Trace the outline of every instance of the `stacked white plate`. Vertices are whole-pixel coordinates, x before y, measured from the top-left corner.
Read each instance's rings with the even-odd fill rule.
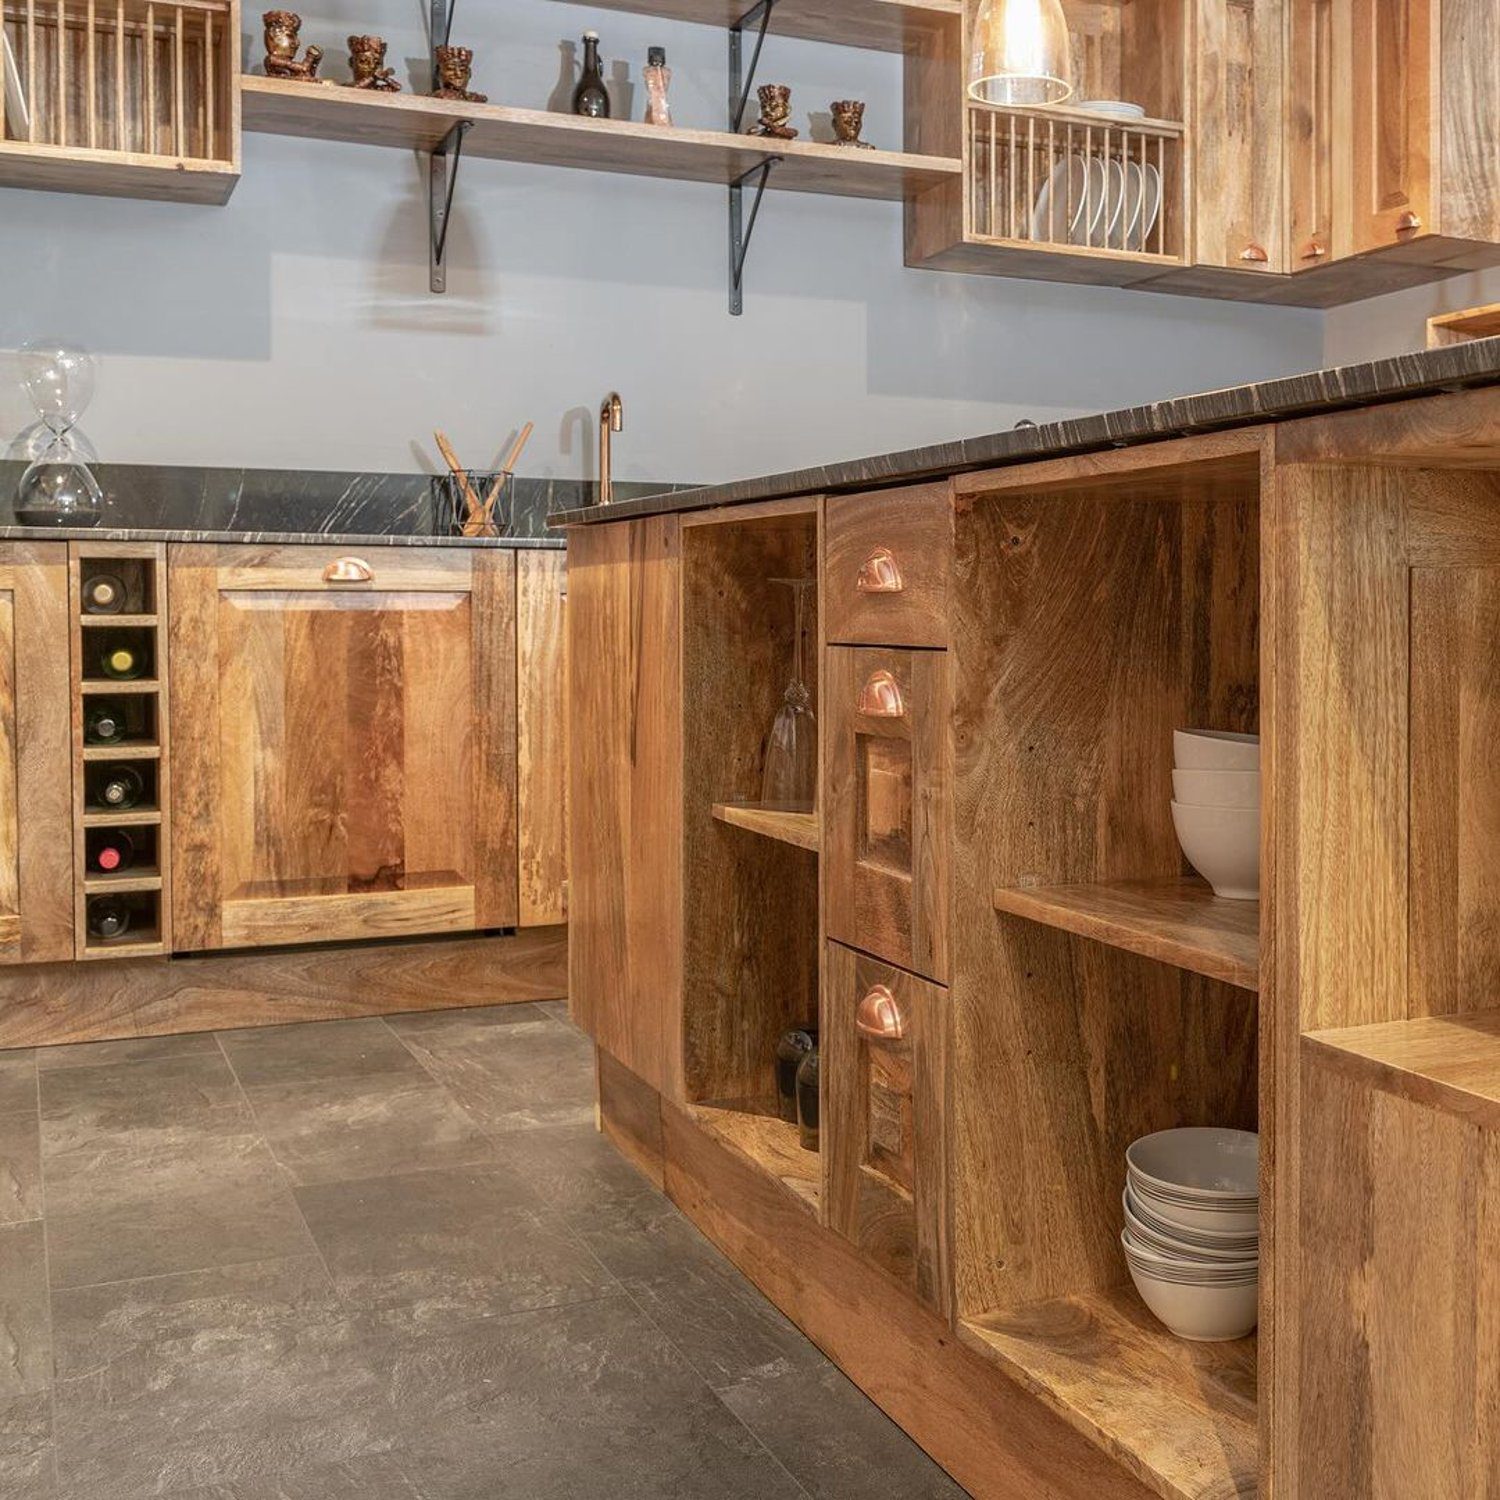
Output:
[[[1180,845],[1189,861],[1220,897],[1255,900],[1259,897],[1260,833],[1260,749],[1258,736],[1225,731],[1181,730],[1174,732],[1173,817]]]
[[[1128,1149],[1122,1244],[1134,1284],[1148,1307],[1174,1334],[1192,1341],[1215,1341],[1242,1338],[1256,1326],[1258,1298],[1258,1136],[1250,1131],[1207,1127],[1162,1131],[1139,1139]]]

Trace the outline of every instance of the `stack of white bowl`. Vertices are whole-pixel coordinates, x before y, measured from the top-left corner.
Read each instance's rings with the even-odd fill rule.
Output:
[[[1153,1133],[1134,1142],[1128,1151],[1122,1243],[1134,1284],[1150,1310],[1177,1336],[1194,1341],[1232,1340],[1247,1335],[1256,1325],[1258,1297],[1258,1135],[1228,1128],[1184,1128]]]
[[[1173,816],[1179,842],[1188,860],[1222,898],[1258,899],[1259,887],[1260,737],[1227,731],[1181,730],[1174,732]]]

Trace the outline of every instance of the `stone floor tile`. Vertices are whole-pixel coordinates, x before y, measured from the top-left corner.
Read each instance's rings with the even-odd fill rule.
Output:
[[[221,1033],[219,1040],[240,1082],[245,1088],[344,1077],[365,1078],[388,1074],[420,1075],[420,1065],[380,1019],[373,1018],[248,1029]]]
[[[14,1223],[39,1217],[42,1211],[40,1155],[40,1125],[38,1112],[34,1109],[0,1115],[0,1224]]]

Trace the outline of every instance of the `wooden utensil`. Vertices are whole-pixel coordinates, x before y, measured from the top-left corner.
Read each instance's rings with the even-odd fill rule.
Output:
[[[452,473],[459,482],[465,502],[466,513],[464,522],[465,528],[470,520],[482,511],[482,502],[470,483],[467,475],[446,435],[440,430],[436,430],[434,436],[440,452]]]
[[[529,420],[524,426],[502,464],[499,474],[493,482],[484,503],[481,514],[484,521],[490,523],[499,497],[506,483],[513,475],[522,453],[534,429],[534,424]]]

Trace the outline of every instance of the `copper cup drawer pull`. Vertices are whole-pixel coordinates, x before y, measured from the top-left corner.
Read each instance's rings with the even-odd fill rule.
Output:
[[[374,572],[369,563],[359,557],[347,556],[331,561],[323,570],[322,577],[324,582],[334,584],[367,583],[374,580]]]
[[[903,1039],[905,1035],[905,1023],[892,990],[883,985],[876,985],[867,992],[860,1002],[856,1014],[856,1028],[864,1036],[873,1040],[894,1041]]]
[[[890,672],[883,668],[872,673],[861,690],[857,702],[858,712],[865,717],[888,718],[902,718],[905,714],[904,699],[898,682]]]
[[[857,581],[857,591],[867,594],[896,594],[904,591],[904,580],[895,556],[888,548],[880,547],[873,551],[860,568]]]

